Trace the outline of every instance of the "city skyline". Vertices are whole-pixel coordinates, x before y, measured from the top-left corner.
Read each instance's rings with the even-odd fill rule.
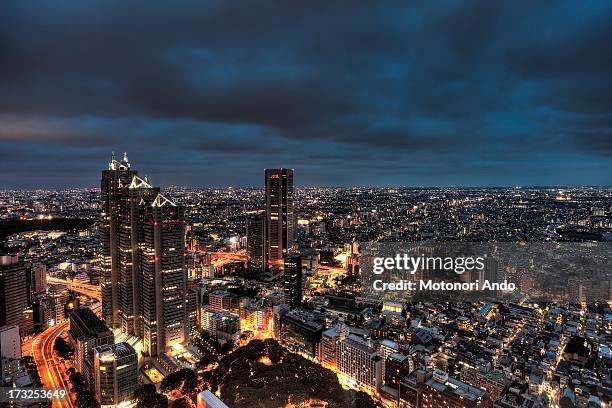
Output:
[[[0,191],[0,225],[9,232],[0,242],[9,255],[0,256],[0,293],[7,301],[0,305],[0,379],[12,400],[17,386],[53,387],[58,407],[85,408],[141,404],[175,408],[195,400],[199,407],[250,407],[269,402],[274,406],[292,406],[307,401],[334,406],[431,408],[450,405],[463,408],[527,406],[608,406],[611,307],[608,244],[612,239],[612,188],[532,189],[305,189],[294,195],[293,169],[265,169],[265,189],[172,190],[164,194],[125,155],[113,156],[101,174],[101,191]],[[495,271],[457,276],[439,275],[446,283],[466,286],[447,293],[428,289],[398,291],[396,277],[390,277],[388,291],[379,293],[369,278],[377,273],[367,265],[375,247],[379,256],[389,253],[380,244],[414,242],[421,252],[436,255],[438,242],[444,255],[456,254],[447,241],[460,243],[465,254],[473,252],[462,243],[493,242],[491,250],[476,250],[490,256]],[[494,291],[477,285],[480,278],[498,285],[502,278],[513,286]],[[529,250],[505,252],[501,243],[509,241]],[[387,246],[396,259],[407,249]],[[433,277],[430,272],[416,275],[422,282]],[[454,257],[468,269],[468,258]],[[551,244],[537,250],[536,242]],[[594,264],[575,261],[593,258]],[[569,273],[559,273],[565,264]]]
[[[496,4],[479,1],[434,6],[420,1],[407,8],[400,2],[346,4],[328,1],[316,7],[278,4],[263,0],[236,8],[226,3],[186,2],[180,8],[150,1],[144,14],[138,6],[106,2],[90,7],[75,3],[41,3],[34,9],[18,1],[0,4],[0,35],[4,60],[0,70],[0,169],[4,188],[75,188],[96,186],[95,174],[111,150],[126,151],[163,187],[178,181],[193,187],[258,186],[261,168],[300,168],[300,186],[435,186],[608,185],[612,167],[610,51],[612,5],[608,2],[561,2]]]
[[[466,0],[461,2],[316,0],[311,2],[185,0],[178,2],[0,0],[0,405],[23,408],[297,408],[505,408],[612,407],[612,3],[608,0],[517,2]]]

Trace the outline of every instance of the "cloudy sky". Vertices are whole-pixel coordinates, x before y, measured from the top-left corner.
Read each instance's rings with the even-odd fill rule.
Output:
[[[297,185],[389,185],[400,186],[453,185],[612,185],[612,2],[608,1],[359,1],[163,1],[4,1],[0,2],[0,188],[95,187],[112,151],[128,151],[132,165],[158,185],[219,186],[262,186],[264,167],[294,167]]]

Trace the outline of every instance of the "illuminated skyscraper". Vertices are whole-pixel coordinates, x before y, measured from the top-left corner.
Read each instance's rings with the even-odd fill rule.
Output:
[[[279,169],[265,169],[266,230],[266,252],[269,262],[276,263],[283,260],[292,244],[293,240],[294,212],[294,199],[293,170],[281,168]]]
[[[255,271],[262,271],[265,267],[267,263],[265,247],[265,214],[262,210],[262,212],[247,214],[246,225],[248,264],[249,269]]]
[[[292,309],[300,306],[302,299],[302,267],[301,256],[298,254],[291,254],[286,257],[284,261],[284,285],[283,285],[285,297],[285,301],[289,304]]]
[[[113,153],[107,170],[102,171],[101,190],[102,212],[100,230],[100,254],[102,305],[102,316],[111,328],[120,328],[119,311],[119,278],[118,245],[119,203],[122,196],[125,192],[124,187],[128,186],[137,172],[131,169],[126,154],[123,161],[118,161]]]
[[[143,347],[149,354],[154,355],[167,351],[173,344],[186,342],[188,338],[188,320],[186,306],[185,230],[184,208],[159,193],[152,204],[145,206],[145,210],[141,213],[142,220],[139,243],[140,283],[140,307],[142,326]]]
[[[187,341],[185,243],[185,230],[184,209],[160,193],[159,188],[153,187],[146,177],[142,178],[131,169],[126,154],[123,161],[118,161],[113,157],[109,166],[102,174],[102,190],[103,212],[101,252],[102,278],[103,316],[110,327],[119,328],[122,332],[143,338],[143,350],[151,356],[155,356],[168,350],[173,344]]]
[[[140,321],[138,320],[140,301],[140,285],[139,244],[142,227],[147,220],[142,216],[148,206],[151,206],[154,199],[159,193],[159,188],[153,188],[149,183],[147,177],[141,178],[134,174],[129,186],[122,189],[122,194],[117,194],[117,224],[116,235],[118,252],[117,256],[118,268],[118,295],[118,316],[122,332],[132,335],[141,335]]]

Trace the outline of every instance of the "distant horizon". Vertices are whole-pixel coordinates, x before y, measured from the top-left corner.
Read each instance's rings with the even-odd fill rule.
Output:
[[[295,189],[397,189],[420,190],[440,189],[459,190],[493,189],[516,190],[536,190],[589,189],[612,189],[612,185],[536,185],[514,186],[505,186],[501,185],[497,186],[445,186],[441,185],[419,186],[407,186],[357,185],[348,186],[299,185],[295,185]],[[171,185],[158,185],[153,183],[154,186],[163,189],[184,189],[191,190],[230,189],[253,190],[264,190],[264,186],[193,186]],[[99,191],[101,187],[47,188],[22,188],[4,189],[0,188],[1,192],[9,192],[54,191]]]

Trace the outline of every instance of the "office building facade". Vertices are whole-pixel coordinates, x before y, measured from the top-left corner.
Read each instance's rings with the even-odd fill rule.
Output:
[[[271,264],[281,263],[287,254],[293,242],[294,224],[294,200],[293,169],[288,169],[281,168],[277,169],[265,169],[265,176],[266,225],[266,252],[268,260]]]
[[[185,230],[184,209],[160,193],[159,188],[153,187],[146,177],[141,178],[131,167],[126,154],[121,162],[113,156],[108,169],[102,172],[102,201],[101,252],[103,316],[108,325],[125,333],[142,338],[144,352],[152,357],[169,350],[173,344],[186,342],[188,338],[188,323],[186,305]]]
[[[263,271],[267,265],[267,253],[265,248],[266,240],[266,221],[265,212],[264,211],[247,214],[246,225],[247,248],[248,260],[248,268],[252,271]]]
[[[134,392],[138,385],[138,361],[137,354],[133,347],[127,343],[123,342],[118,344],[100,346],[94,349],[95,396],[102,407],[114,407],[122,403],[132,399]]]
[[[103,320],[98,317],[88,308],[78,308],[70,313],[69,318],[70,327],[69,334],[74,345],[75,363],[76,368],[85,378],[89,385],[93,385],[94,381],[94,348],[101,346],[114,344],[114,335]]]
[[[302,284],[303,277],[301,257],[299,254],[289,254],[284,261],[284,265],[283,286],[286,303],[290,305],[291,308],[298,308],[301,304],[302,300],[303,282]]]
[[[370,392],[374,392],[382,386],[383,366],[383,362],[382,358],[375,349],[367,344],[362,340],[351,335],[339,343],[338,348],[337,366],[339,371],[348,377],[353,381],[356,388],[362,389]]]
[[[22,336],[32,332],[32,322],[28,320],[26,316],[28,293],[26,279],[27,269],[25,263],[17,256],[5,255],[0,257],[0,300],[0,326],[9,325],[15,325],[19,327]]]

